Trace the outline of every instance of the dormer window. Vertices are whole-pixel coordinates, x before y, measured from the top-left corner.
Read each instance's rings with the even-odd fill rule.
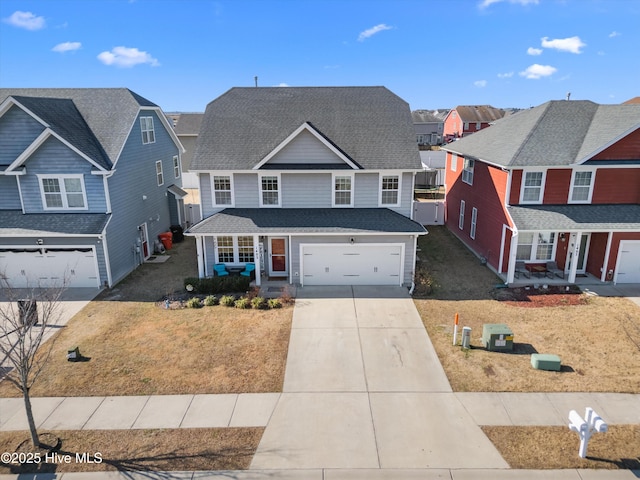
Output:
[[[144,144],[155,143],[155,133],[154,128],[153,117],[141,117],[140,120],[142,136],[142,143]]]
[[[87,205],[83,179],[82,175],[77,175],[57,176],[48,175],[39,177],[44,210],[85,210]]]

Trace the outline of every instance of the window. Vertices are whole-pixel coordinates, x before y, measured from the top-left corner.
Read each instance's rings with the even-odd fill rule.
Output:
[[[518,236],[518,245],[516,255],[516,260],[533,261],[548,261],[553,259],[555,247],[555,233],[551,232],[521,232]]]
[[[525,172],[521,192],[521,203],[541,203],[543,190],[544,178],[544,172]]]
[[[400,198],[399,191],[399,175],[393,175],[391,176],[381,176],[381,194],[380,201],[381,205],[399,205]]]
[[[334,175],[333,179],[334,191],[334,202],[333,206],[353,206],[353,197],[352,193],[353,177],[349,175]]]
[[[279,183],[279,176],[265,176],[267,175],[261,177],[261,206],[280,206]]]
[[[476,122],[476,131],[480,130],[481,128],[481,122]]]
[[[154,130],[153,117],[141,117],[140,120],[142,136],[142,140],[143,144],[155,143],[155,134]]]
[[[181,171],[179,157],[174,155],[173,160],[174,176],[176,179],[180,177],[180,173]]]
[[[237,237],[227,236],[218,236],[216,239],[217,263],[250,263],[254,262],[254,244],[252,236],[241,236]]]
[[[457,165],[458,157],[455,153],[451,155],[451,171],[457,171]]]
[[[249,236],[242,236],[238,238],[238,261],[246,263],[247,262],[254,262],[254,258],[253,237]]]
[[[234,263],[234,258],[233,237],[229,236],[221,236],[217,238],[217,245],[218,263]]]
[[[469,130],[469,125],[471,125],[467,122],[463,122],[463,130]]]
[[[232,200],[233,196],[232,197],[231,176],[213,176],[212,183],[213,181],[213,199],[214,205],[231,205],[233,204]]]
[[[71,176],[39,176],[44,209],[86,209],[87,205],[82,174]]]
[[[460,204],[459,221],[459,229],[462,230],[464,229],[464,225],[465,205],[465,201],[461,200]]]
[[[470,185],[473,185],[474,167],[474,160],[464,158],[464,165],[462,175],[462,181]]]
[[[574,171],[571,184],[570,195],[570,203],[588,203],[591,201],[593,182],[593,171]]]
[[[162,161],[157,161],[156,164],[157,184],[158,186],[162,186],[164,183]]]
[[[477,208],[473,207],[472,210],[471,222],[470,237],[471,239],[475,239],[476,235],[477,215]]]

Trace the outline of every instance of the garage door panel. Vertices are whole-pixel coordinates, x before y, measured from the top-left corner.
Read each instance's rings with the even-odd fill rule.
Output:
[[[616,277],[616,283],[640,283],[640,240],[627,240],[620,242],[618,257],[618,265]]]
[[[323,245],[303,246],[303,284],[308,285],[398,285],[402,282],[400,278],[402,255],[402,247],[398,245],[374,245],[359,244],[355,245]]]
[[[12,251],[6,250],[0,253],[0,272],[4,272],[4,274],[13,287],[20,288],[39,286],[46,287],[56,286],[79,287],[93,287],[98,286],[98,278],[94,251],[87,249],[48,249],[43,253],[39,250],[16,249]]]

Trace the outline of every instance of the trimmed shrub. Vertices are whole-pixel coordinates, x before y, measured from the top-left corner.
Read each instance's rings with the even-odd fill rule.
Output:
[[[220,298],[219,303],[224,306],[230,307],[234,306],[235,302],[235,297],[229,295],[225,295]]]
[[[251,299],[251,307],[255,309],[265,309],[267,308],[267,304],[264,298],[258,296]]]
[[[283,307],[282,306],[282,304],[280,300],[276,298],[271,298],[273,299],[269,299],[267,303],[269,308],[274,309]]]
[[[251,302],[248,298],[244,297],[235,301],[234,306],[235,304],[235,308],[246,309],[251,308]]]
[[[204,305],[208,307],[213,306],[215,306],[219,304],[219,300],[216,296],[212,295],[208,295],[204,300]]]
[[[188,308],[201,308],[202,304],[200,298],[196,297],[193,297],[188,300],[187,299],[186,306]]]
[[[184,283],[185,289],[189,290],[188,286],[192,286],[192,291],[197,293],[204,294],[226,293],[245,292],[249,290],[251,280],[247,277],[241,276],[226,276],[224,277],[212,277],[202,278],[190,277],[184,279]]]

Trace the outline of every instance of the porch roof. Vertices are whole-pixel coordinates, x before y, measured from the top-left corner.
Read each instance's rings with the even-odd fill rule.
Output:
[[[189,229],[187,233],[198,235],[237,234],[341,234],[387,234],[391,233],[408,234],[425,234],[426,230],[422,225],[400,214],[386,208],[232,208],[228,208],[203,220]]]
[[[509,206],[508,210],[517,228],[523,231],[579,231],[583,232],[600,231],[640,231],[640,205],[601,204],[573,205],[544,205],[522,206]]]
[[[24,214],[18,210],[5,210],[0,212],[0,237],[10,237],[52,235],[75,236],[89,236],[102,234],[109,218],[110,214],[88,213],[50,213]]]

